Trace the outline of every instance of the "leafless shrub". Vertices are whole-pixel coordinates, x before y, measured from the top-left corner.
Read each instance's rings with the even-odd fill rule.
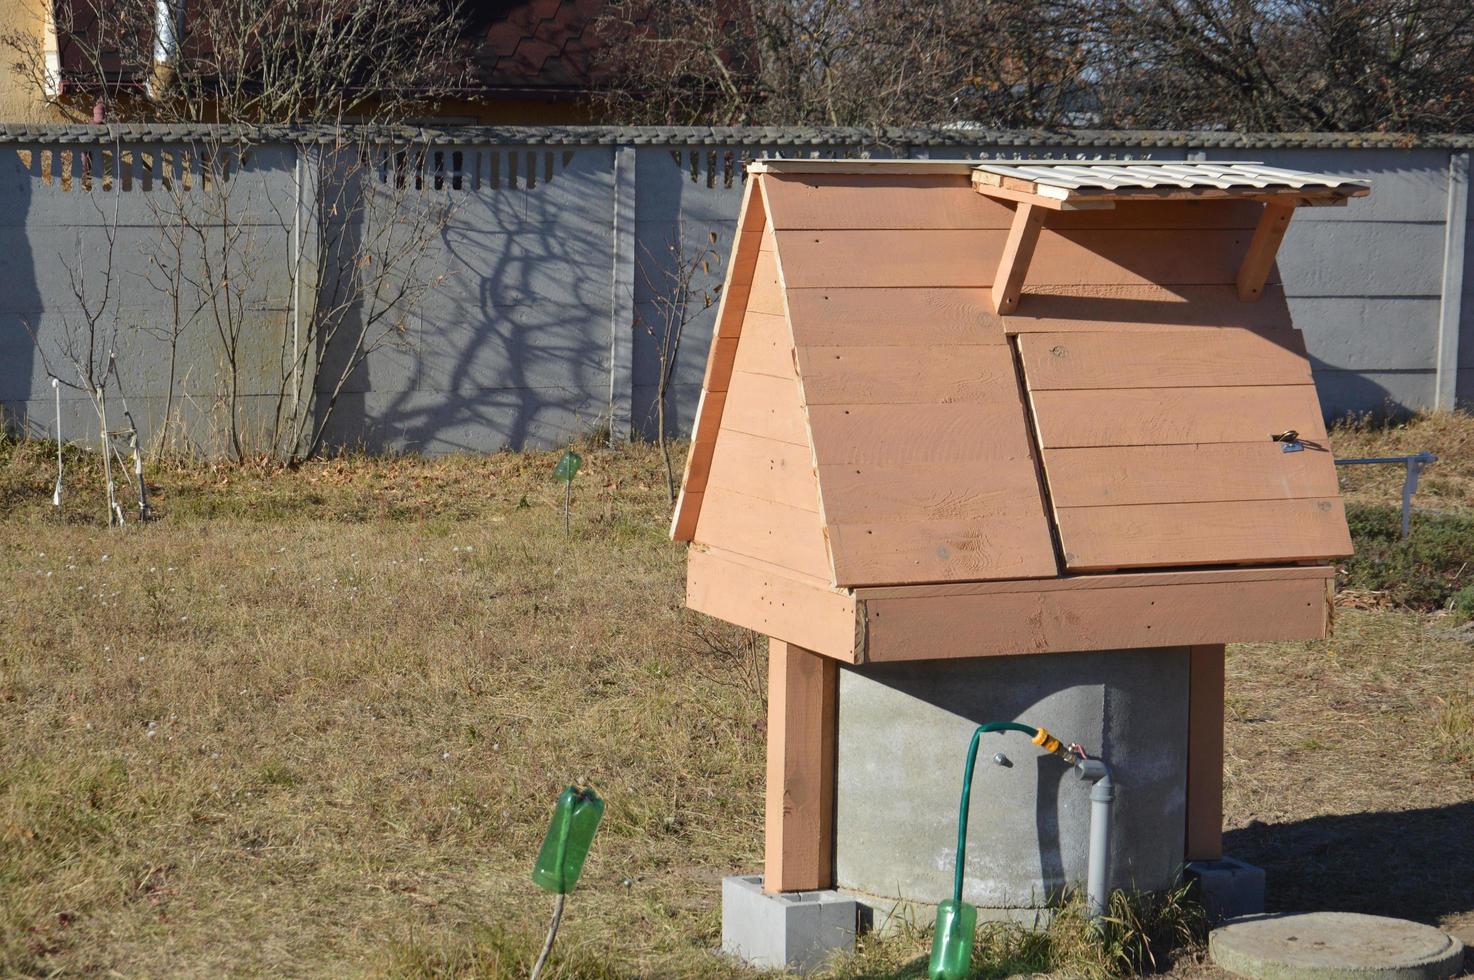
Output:
[[[404,0],[394,3],[343,3],[336,0],[106,0],[63,0],[53,4],[59,63],[48,65],[40,38],[19,28],[0,34],[0,43],[14,54],[11,68],[66,117],[86,121],[99,106],[106,119],[225,123],[276,123],[393,122],[432,108],[438,100],[462,92],[467,74],[461,45],[459,5],[438,0]]]
[[[1122,126],[1209,127],[1259,131],[1355,131],[1464,132],[1474,120],[1474,6],[1460,0],[1117,0],[1103,8],[1099,31],[1099,99],[1105,124]]]
[[[995,0],[942,0],[924,5],[895,0],[750,0],[744,4],[715,5],[696,0],[616,0],[599,25],[609,40],[599,53],[610,85],[596,101],[619,121],[664,124],[819,124],[857,126],[966,123],[993,127],[1054,127],[1067,125],[1258,130],[1460,132],[1474,119],[1474,8],[1460,0]]]
[[[654,342],[658,368],[655,405],[657,442],[663,458],[667,493],[672,502],[676,499],[677,485],[668,442],[667,421],[671,389],[686,328],[696,316],[715,305],[722,289],[721,254],[716,250],[717,236],[712,232],[698,249],[686,240],[683,227],[678,225],[667,242],[663,254],[652,254],[647,248],[638,265],[650,295],[651,315],[640,319],[637,324]]]
[[[391,146],[370,141],[363,123],[397,123],[462,90],[467,67],[461,50],[459,6],[436,0],[346,4],[331,0],[174,0],[162,8],[153,0],[72,0],[56,4],[61,79],[37,43],[17,31],[0,37],[16,59],[12,67],[70,118],[144,119],[175,122],[312,124],[316,129],[297,144],[292,201],[282,201],[237,178],[258,149],[247,128],[222,129],[176,149],[148,203],[161,232],[143,277],[168,301],[168,321],[141,328],[169,348],[168,389],[158,448],[189,436],[175,432],[178,353],[185,335],[204,330],[216,360],[215,403],[225,449],[238,460],[254,454],[293,463],[320,450],[345,388],[373,353],[407,336],[419,300],[442,280],[422,268],[450,218],[452,182],[440,154],[410,139]],[[290,321],[280,332],[279,372],[266,378],[268,410],[246,413],[243,374],[264,330],[259,298],[268,281],[284,281],[291,295]],[[114,267],[109,262],[105,288],[116,290]]]

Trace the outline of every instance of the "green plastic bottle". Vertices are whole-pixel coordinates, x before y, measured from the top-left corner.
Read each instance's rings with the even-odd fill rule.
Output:
[[[973,905],[950,898],[941,902],[938,907],[928,973],[930,980],[964,980],[971,975],[971,963],[977,912]]]
[[[592,789],[568,786],[558,797],[551,823],[536,859],[532,873],[533,882],[545,890],[557,894],[565,894],[572,889],[580,875],[604,809],[604,802]]]
[[[581,467],[582,459],[579,454],[570,449],[561,455],[554,467],[554,476],[556,480],[570,484]]]

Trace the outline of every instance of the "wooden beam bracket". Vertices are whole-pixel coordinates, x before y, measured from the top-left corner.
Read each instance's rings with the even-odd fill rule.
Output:
[[[1017,308],[1023,284],[1044,222],[1046,210],[1036,204],[1018,203],[995,277],[991,294],[994,311],[999,314],[1013,313]]]
[[[1237,276],[1237,289],[1240,300],[1248,302],[1258,300],[1262,294],[1267,278],[1296,207],[1296,201],[1271,200],[1266,203]]]

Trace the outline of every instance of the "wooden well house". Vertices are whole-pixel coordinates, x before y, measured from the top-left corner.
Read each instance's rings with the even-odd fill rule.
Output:
[[[1319,638],[1328,631],[1334,560],[1352,549],[1309,361],[1277,277],[1275,255],[1297,207],[1336,205],[1369,192],[1364,184],[1248,163],[821,161],[772,161],[751,165],[672,536],[689,547],[688,606],[771,637],[765,886],[771,892],[831,886],[838,665],[1177,646],[1191,648],[1185,859],[1218,858],[1220,845],[1224,643]]]

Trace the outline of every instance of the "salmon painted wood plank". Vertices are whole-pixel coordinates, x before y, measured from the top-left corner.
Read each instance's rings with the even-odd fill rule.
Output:
[[[775,568],[763,566],[720,551],[693,547],[688,553],[687,608],[772,636],[780,637],[846,663],[855,662],[858,626],[856,604],[851,596]]]
[[[992,310],[989,290],[985,288],[849,288],[788,289],[787,298],[793,338],[799,346],[887,346],[987,344],[1002,345],[1005,340],[1000,320]]]
[[[832,569],[826,542],[818,515],[812,510],[798,508],[708,485],[704,491],[700,514],[693,539],[695,543],[749,557],[811,577],[832,581]]]
[[[771,249],[771,229],[764,227],[759,223],[755,228],[739,232],[732,246],[740,251]],[[729,282],[735,285],[752,283],[756,266],[750,260],[731,266]]]
[[[833,886],[833,837],[838,686],[838,666],[834,660],[780,640],[769,640],[768,709],[765,808],[764,889],[771,893],[824,889]]]
[[[1046,449],[1084,447],[1268,441],[1271,434],[1295,428],[1303,439],[1325,445],[1326,433],[1314,385],[1303,385],[1104,390],[1037,391],[1030,394],[1041,445]]]
[[[1015,592],[1036,592],[1215,584],[1260,581],[1283,581],[1313,579],[1323,582],[1334,578],[1336,568],[1330,565],[1282,565],[1239,568],[1205,568],[1169,571],[1122,572],[1103,574],[1070,574],[1056,579],[950,583],[946,584],[857,588],[854,594],[860,600],[999,594]]]
[[[946,346],[918,344],[907,348],[902,356],[894,346],[842,347],[800,346],[796,352],[806,405],[905,404],[995,401],[1001,386],[1005,390],[1016,388],[1016,372],[1009,349],[1003,345],[966,345]]]
[[[1036,472],[1027,454],[1009,458],[901,465],[823,464],[818,470],[824,496],[824,513],[828,525],[870,525],[893,521],[908,522],[1018,519],[1020,503],[1028,503],[1024,513],[1033,518],[1038,491]]]
[[[745,319],[733,362],[733,370],[753,374],[761,374],[776,377],[792,378],[794,374],[794,352],[787,321],[785,317],[749,311]]]
[[[1048,227],[1055,230],[1158,229],[1204,230],[1211,229],[1251,231],[1256,227],[1262,207],[1257,201],[1233,200],[1118,202],[1114,208],[1107,210],[1071,210],[1051,212],[1046,221]]]
[[[1208,332],[1196,331],[1115,337],[1104,333],[1077,334],[1032,333],[1018,340],[1029,390],[1157,388],[1247,385],[1283,385],[1312,384],[1311,369],[1298,331],[1277,331],[1273,336],[1234,327]]]
[[[1089,331],[1126,332],[1198,328],[1208,326],[1235,326],[1264,331],[1294,329],[1281,285],[1267,286],[1261,302],[1249,304],[1238,301],[1235,287],[1225,284],[1179,284],[1171,286],[1135,284],[1053,286],[1034,284],[1030,287],[1029,302],[1001,320],[1008,333]]]
[[[1036,487],[1025,498],[1002,499],[999,513],[985,517],[960,520],[902,521],[892,520],[871,524],[829,524],[827,530],[835,565],[835,584],[842,587],[891,584],[1057,576],[1058,572],[1049,531],[1040,506]]]
[[[766,218],[757,181],[749,181],[744,188],[738,223],[739,232],[729,257],[725,287],[719,300],[715,324],[692,434],[692,445],[688,455],[670,529],[672,539],[688,542],[694,532],[712,449],[720,424],[735,346],[725,342],[736,336],[746,312],[752,276],[758,253],[756,236],[764,230]]]
[[[1323,638],[1327,633],[1330,611],[1330,586],[1326,578],[1004,593],[865,600],[863,604],[867,662],[1073,651],[1112,650],[1233,642],[1261,642]]]
[[[975,193],[965,175],[775,175],[763,178],[773,226],[778,229],[903,229],[926,228],[1007,229],[1013,209]]]
[[[1189,699],[1187,767],[1185,851],[1184,859],[1188,861],[1217,860],[1222,857],[1224,767],[1225,675],[1225,646],[1219,644],[1194,646],[1189,650]]]
[[[865,464],[889,466],[1029,459],[1031,454],[1023,413],[1015,395],[1010,393],[1005,400],[925,405],[814,405],[807,409],[816,455],[821,464]]]
[[[1341,499],[1331,498],[1152,504],[1121,506],[1056,508],[1056,514],[1065,563],[1071,570],[1319,560],[1349,556],[1352,549]]]
[[[739,372],[734,372],[729,385],[721,428],[804,446],[808,446],[808,437],[800,404],[800,392],[797,379],[792,376],[785,378]]]
[[[1163,446],[1106,447],[1044,450],[1043,456],[1052,502],[1056,508],[1234,500],[1265,500],[1336,496],[1339,492],[1334,463],[1328,450],[1307,449],[1301,452],[1284,453],[1281,445],[1267,440],[1250,443],[1221,443]]]
[[[809,447],[753,436],[733,430],[723,431],[712,456],[707,488],[719,488],[814,512],[817,518],[819,507],[819,490]]]
[[[749,290],[746,309],[750,313],[760,313],[781,316],[786,314],[786,309],[779,274],[777,252],[770,250],[761,250],[757,254],[754,266],[753,281]]]
[[[1006,245],[1007,234],[999,230],[877,230],[777,231],[776,237],[783,260],[783,278],[788,288],[829,287],[991,287]],[[1237,230],[1206,230],[1195,233],[1188,248],[1180,232],[1168,230],[1055,231],[1046,226],[1041,233],[1028,272],[1026,290],[1041,285],[1098,284],[1205,284],[1234,282],[1250,234]]]

